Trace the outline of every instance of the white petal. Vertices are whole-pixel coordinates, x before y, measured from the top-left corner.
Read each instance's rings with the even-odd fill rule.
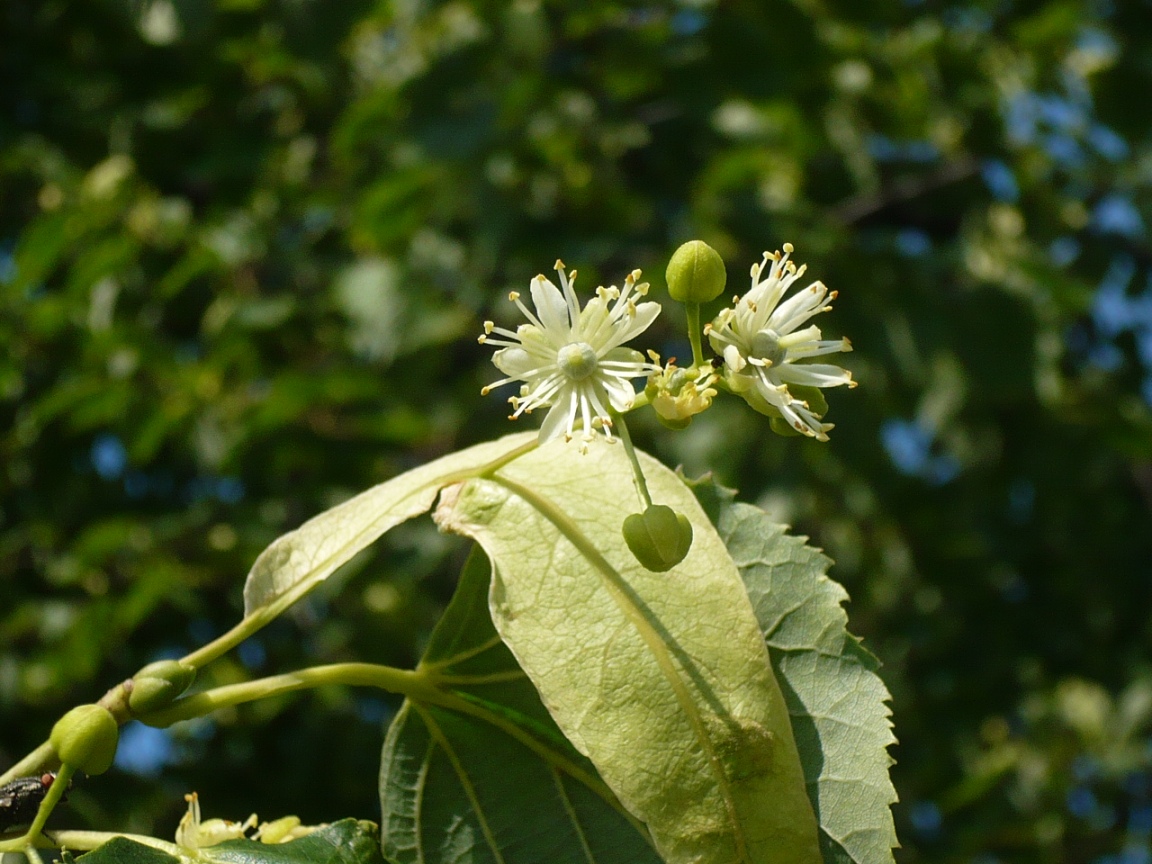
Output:
[[[597,384],[601,386],[606,395],[609,402],[614,409],[621,412],[629,410],[634,403],[636,394],[634,389],[629,382],[616,379],[598,379]]]
[[[576,389],[570,387],[560,394],[546,416],[541,428],[538,440],[542,444],[571,431],[577,405]]]
[[[635,314],[621,321],[628,321],[627,326],[620,327],[615,337],[610,344],[614,347],[630,340],[644,331],[651,325],[658,316],[661,310],[661,305],[656,302],[651,301],[637,304]]]
[[[613,325],[609,314],[608,303],[603,297],[597,296],[591,298],[580,313],[578,321],[573,331],[573,339],[586,342],[598,349],[601,345],[611,334]]]
[[[797,359],[827,354],[851,351],[851,345],[846,340],[817,341],[809,343],[789,349],[788,353],[789,359]]]
[[[651,365],[642,353],[634,349],[623,347],[616,347],[600,355],[600,365],[606,364],[625,364],[634,365],[645,371]]]
[[[741,372],[747,364],[747,362],[736,345],[729,344],[724,347],[723,354],[726,364],[733,372]]]
[[[531,282],[531,294],[537,313],[550,341],[563,343],[569,341],[570,331],[567,302],[557,287],[550,281],[537,275]]]
[[[505,374],[514,378],[524,378],[536,374],[548,365],[554,365],[554,358],[552,364],[541,365],[540,358],[521,347],[508,347],[495,352],[492,358],[493,364]]]
[[[801,330],[797,330],[779,337],[778,343],[780,347],[789,351],[802,345],[807,342],[819,340],[822,334],[818,326],[813,325]]]
[[[803,386],[830,387],[848,384],[852,381],[851,373],[839,367],[829,364],[797,364],[787,363],[775,368],[776,376],[782,381]]]
[[[766,325],[782,335],[790,332],[797,326],[821,310],[827,293],[826,287],[821,282],[816,282],[794,295],[777,307],[768,320]]]

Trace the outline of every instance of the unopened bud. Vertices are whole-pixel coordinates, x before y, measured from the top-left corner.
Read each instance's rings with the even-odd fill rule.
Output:
[[[164,708],[188,690],[196,676],[196,668],[169,659],[151,663],[140,670],[132,680],[132,689],[129,699],[129,707],[134,715],[141,715]]]
[[[111,766],[117,749],[119,726],[111,712],[98,704],[88,704],[75,707],[67,713],[54,725],[50,737],[50,742],[61,762],[71,766],[91,776],[102,774]]]
[[[650,376],[645,389],[645,393],[656,413],[659,421],[668,428],[680,430],[688,426],[695,415],[709,408],[717,392],[711,385],[717,380],[712,373],[701,377],[698,370],[677,368],[671,362],[657,374]]]
[[[670,296],[675,300],[686,303],[704,303],[715,299],[724,291],[726,280],[726,271],[724,263],[718,252],[703,241],[693,240],[680,246],[672,256],[666,270],[666,279]]]
[[[691,547],[693,535],[692,527],[687,517],[665,505],[652,504],[642,513],[630,514],[624,521],[622,532],[627,545],[639,562],[647,569],[656,572],[666,572],[683,560]]]

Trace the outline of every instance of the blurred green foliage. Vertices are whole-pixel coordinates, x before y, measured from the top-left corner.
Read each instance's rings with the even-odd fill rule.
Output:
[[[692,474],[708,469],[828,550],[853,598],[852,625],[883,660],[895,700],[902,861],[1149,862],[1152,828],[1152,524],[1152,248],[1152,148],[1145,97],[1152,89],[1152,4],[1145,0],[683,0],[676,2],[421,0],[7,0],[0,14],[0,767],[42,741],[55,718],[156,658],[185,652],[239,618],[242,575],[275,536],[351,493],[447,450],[509,431],[500,398],[476,395],[496,375],[474,337],[482,319],[507,315],[505,293],[564,258],[586,289],[644,267],[659,296],[666,259],[681,241],[700,236],[725,255],[733,292],[761,252],[791,240],[812,274],[843,293],[825,329],[852,338],[858,391],[831,393],[832,443],[778,438],[736,400],[719,404],[682,434],[641,422],[637,442]],[[210,816],[373,817],[381,727],[395,706],[368,694],[327,692],[224,714],[159,737],[128,731],[120,768],[72,792],[72,823],[170,834],[193,787]],[[466,551],[421,522],[211,672],[215,682],[341,658],[414,663]],[[661,353],[688,356],[677,308],[653,328]]]

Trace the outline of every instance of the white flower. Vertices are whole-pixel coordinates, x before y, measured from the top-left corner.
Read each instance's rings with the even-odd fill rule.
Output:
[[[660,313],[658,302],[634,302],[647,293],[648,283],[636,284],[641,272],[636,270],[626,278],[623,289],[601,287],[581,311],[573,289],[576,272],[567,277],[562,261],[555,262],[563,292],[541,274],[532,279],[530,291],[536,311],[535,315],[521,302],[516,291],[509,295],[530,323],[520,325],[514,332],[485,321],[481,343],[501,346],[491,360],[507,376],[484,387],[481,392],[486,395],[492,388],[516,381],[523,381],[519,396],[510,397],[514,419],[537,408],[551,406],[540,431],[540,443],[562,435],[571,439],[579,419],[585,442],[599,429],[611,440],[611,409],[621,413],[631,408],[636,395],[631,381],[659,370],[638,351],[621,346],[645,330]]]
[[[221,819],[213,819],[202,821],[200,807],[197,793],[193,792],[184,796],[190,807],[178,825],[175,836],[176,844],[191,851],[219,844],[228,840],[245,838],[248,830],[257,824],[257,816],[252,813],[244,823],[237,823]]]
[[[785,291],[807,270],[788,260],[794,248],[786,242],[783,254],[764,252],[764,260],[751,267],[752,286],[744,298],[735,298],[734,308],[724,309],[706,329],[712,348],[723,356],[727,383],[761,413],[778,414],[796,431],[825,442],[832,425],[824,423],[811,405],[790,391],[789,386],[804,388],[822,388],[842,385],[855,386],[850,372],[830,364],[798,362],[815,356],[853,350],[848,339],[822,341],[820,329],[814,325],[797,329],[814,316],[832,308],[824,302],[837,296],[818,280],[781,303]],[[765,277],[760,281],[770,260],[771,264]]]

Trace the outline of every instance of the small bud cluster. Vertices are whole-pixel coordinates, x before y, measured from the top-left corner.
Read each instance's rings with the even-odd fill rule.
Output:
[[[185,849],[193,851],[213,846],[230,840],[249,839],[268,844],[275,844],[289,842],[314,832],[324,825],[309,826],[303,825],[297,816],[288,816],[269,822],[259,822],[255,812],[241,823],[218,818],[202,820],[198,794],[193,792],[184,796],[189,808],[176,828],[175,843]]]
[[[710,408],[717,391],[713,386],[719,378],[709,369],[701,370],[694,367],[682,368],[675,365],[675,358],[671,358],[659,373],[650,377],[645,389],[649,401],[662,424],[673,429],[682,429],[688,426],[694,416]],[[650,356],[656,363],[660,363],[659,356],[650,351]]]

